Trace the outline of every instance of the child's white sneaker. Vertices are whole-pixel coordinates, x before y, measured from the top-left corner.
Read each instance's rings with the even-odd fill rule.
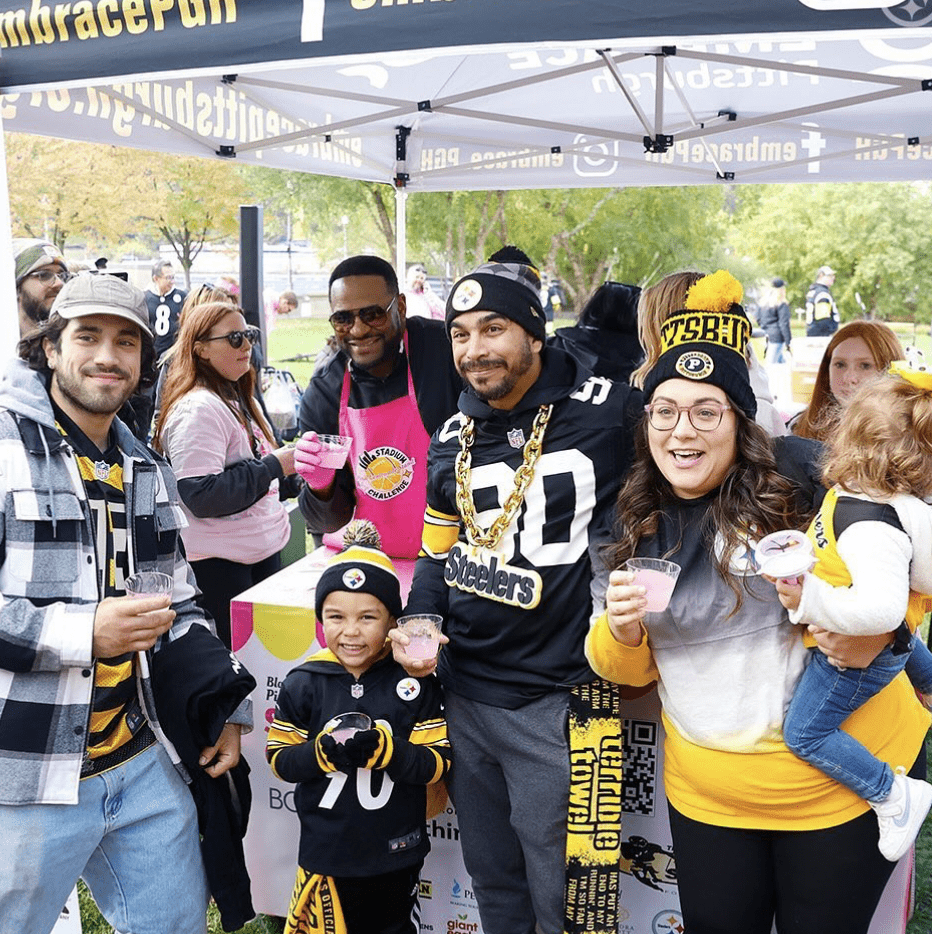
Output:
[[[887,798],[878,802],[868,802],[877,815],[880,833],[878,846],[883,856],[890,861],[897,861],[905,854],[916,838],[932,805],[932,785],[923,780],[908,778],[902,766],[895,771],[891,792]]]

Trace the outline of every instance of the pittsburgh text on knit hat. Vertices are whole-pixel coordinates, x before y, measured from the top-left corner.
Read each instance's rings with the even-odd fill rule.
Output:
[[[705,343],[717,345],[742,354],[749,335],[749,325],[745,316],[726,313],[709,314],[695,313],[689,313],[681,315],[674,315],[667,319],[662,328],[662,351],[687,343]]]

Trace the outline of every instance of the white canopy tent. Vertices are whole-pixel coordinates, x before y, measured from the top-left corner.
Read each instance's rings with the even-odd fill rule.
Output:
[[[195,0],[91,0],[70,4],[0,0],[0,115],[8,129],[384,182],[398,189],[398,261],[404,265],[404,197],[407,192],[470,189],[928,179],[932,156],[932,0],[777,0],[728,8],[709,0],[673,3],[552,0]]]

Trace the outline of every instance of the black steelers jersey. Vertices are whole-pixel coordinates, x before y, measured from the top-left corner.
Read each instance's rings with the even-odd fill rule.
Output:
[[[446,688],[477,701],[513,709],[556,688],[582,683],[594,677],[584,655],[584,642],[592,612],[590,542],[609,537],[610,518],[621,482],[631,462],[633,429],[643,414],[642,394],[629,386],[589,374],[576,359],[560,349],[545,349],[541,376],[513,411],[492,409],[467,390],[460,398],[460,410],[434,434],[429,452],[427,506],[422,552],[418,559],[407,611],[440,612],[450,643],[442,650],[438,670]],[[488,530],[511,492],[541,405],[553,404],[534,474],[521,505],[491,556],[477,556],[471,548],[456,501],[455,461],[460,449],[460,429],[467,415],[475,420],[470,482],[479,528]]]
[[[427,786],[443,779],[450,767],[450,752],[443,715],[441,686],[435,677],[412,678],[392,659],[390,651],[357,679],[326,648],[289,673],[279,694],[274,721],[269,730],[266,753],[274,771],[282,780],[297,783],[294,800],[301,825],[298,862],[303,869],[327,875],[359,877],[378,875],[419,863],[430,849],[425,827]],[[322,772],[313,749],[317,735],[333,717],[346,712],[360,712],[391,727],[395,752],[386,769],[353,769],[348,772]]]

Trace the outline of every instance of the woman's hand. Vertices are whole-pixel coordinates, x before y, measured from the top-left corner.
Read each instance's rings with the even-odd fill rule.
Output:
[[[310,431],[304,433],[296,443],[294,451],[294,463],[296,471],[305,481],[311,489],[320,492],[325,492],[330,488],[334,481],[336,470],[325,468],[320,465],[323,446],[319,440],[316,432]]]
[[[849,668],[860,669],[868,667],[887,645],[893,644],[895,636],[892,632],[876,635],[852,636],[831,632],[814,625],[809,625],[808,629],[817,643],[817,647],[827,658],[830,664],[842,670]]]
[[[607,616],[610,629],[615,640],[620,643],[631,647],[639,645],[643,637],[642,621],[646,614],[646,587],[633,585],[635,575],[631,572],[615,570],[610,574],[606,597]]]
[[[295,449],[294,445],[286,445],[272,452],[280,462],[284,475],[289,476],[296,473],[295,456]]]

